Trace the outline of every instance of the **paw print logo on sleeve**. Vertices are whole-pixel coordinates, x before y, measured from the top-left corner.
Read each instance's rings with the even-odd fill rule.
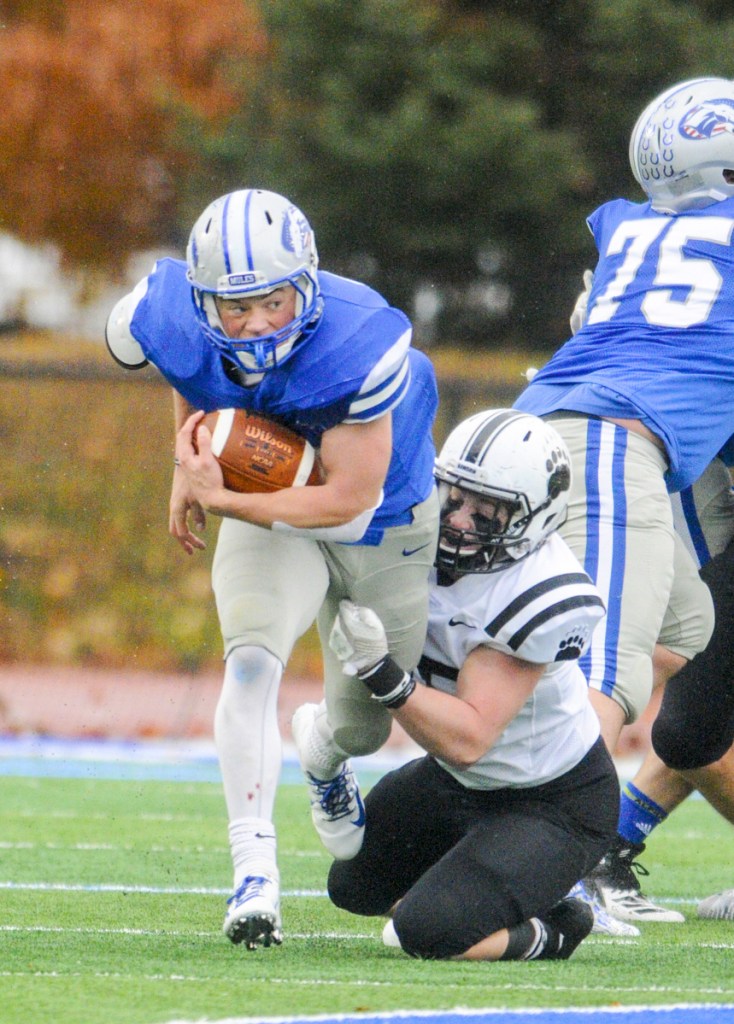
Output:
[[[558,651],[555,657],[555,661],[575,660],[579,658],[588,644],[590,632],[587,626],[574,626],[569,631],[568,635],[560,641]]]

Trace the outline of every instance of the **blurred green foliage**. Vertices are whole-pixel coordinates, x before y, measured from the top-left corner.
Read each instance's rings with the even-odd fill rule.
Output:
[[[0,441],[3,467],[0,486],[0,662],[47,663],[161,671],[219,671],[222,649],[210,583],[210,565],[219,523],[213,516],[207,520],[207,550],[187,557],[168,533],[168,503],[172,471],[173,417],[170,390],[153,371],[119,372],[101,346],[41,336],[3,344],[0,350]],[[458,352],[443,352],[439,368],[443,381],[443,409],[435,430],[439,444],[452,419],[493,403],[519,389],[521,363],[515,359],[473,360]],[[299,644],[289,667],[295,674],[318,675],[320,664],[316,634],[312,629]],[[465,387],[445,382],[464,379]]]
[[[552,350],[566,337],[568,313],[595,250],[584,220],[602,201],[618,196],[643,199],[627,164],[628,140],[637,115],[654,96],[674,82],[703,75],[733,77],[734,21],[732,6],[707,0],[374,0],[210,0],[205,13],[185,0],[152,0],[144,5],[118,0],[15,0],[5,5],[0,52],[0,226],[31,242],[53,241],[68,262],[82,263],[92,282],[124,273],[127,258],[151,247],[182,252],[193,220],[214,197],[236,188],[262,187],[286,194],[304,210],[314,226],[324,268],[368,281],[412,316],[422,295],[435,315],[416,318],[416,335],[436,346],[454,341],[478,350]]]
[[[204,176],[190,175],[181,208],[187,227],[202,205],[202,195],[253,185],[288,194],[311,218],[325,267],[372,283],[395,304],[411,312],[417,288],[432,288],[441,308],[430,330],[434,345],[455,338],[466,348],[552,350],[567,336],[567,320],[583,270],[597,259],[585,219],[598,204],[618,196],[644,200],[627,164],[629,137],[638,114],[658,92],[679,80],[704,75],[733,77],[734,13],[708,0],[552,0],[540,4],[529,0],[299,0],[270,0],[259,5],[271,48],[244,102],[229,120],[190,138]]]
[[[172,449],[172,412],[167,393],[155,383],[4,380],[0,393],[0,436],[3,448],[3,475],[0,522],[0,659],[162,669],[194,670],[222,656],[210,597],[208,552],[194,560],[186,557],[167,534],[167,509]]]

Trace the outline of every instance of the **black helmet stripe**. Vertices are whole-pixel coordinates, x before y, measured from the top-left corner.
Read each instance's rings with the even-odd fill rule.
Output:
[[[461,461],[476,464],[481,463],[487,447],[498,433],[512,422],[526,414],[513,410],[502,410],[489,418],[479,426],[467,443],[461,457]]]

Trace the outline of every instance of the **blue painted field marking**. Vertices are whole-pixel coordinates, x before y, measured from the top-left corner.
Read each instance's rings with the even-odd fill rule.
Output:
[[[690,1004],[671,1006],[604,1007],[502,1010],[488,1009],[456,1009],[443,1012],[431,1011],[401,1011],[372,1014],[345,1014],[287,1017],[242,1017],[213,1020],[209,1024],[518,1024],[525,1021],[529,1024],[734,1024],[734,1005]],[[194,1024],[194,1021],[176,1020],[165,1024]]]
[[[73,778],[118,781],[154,781],[222,784],[215,747],[212,741],[96,740],[79,740],[30,735],[26,736],[0,736],[0,777],[59,778]],[[373,784],[382,774],[404,762],[405,757],[381,752],[370,757],[351,759],[364,787]],[[303,783],[303,777],[294,747],[285,743],[281,782],[287,784]]]

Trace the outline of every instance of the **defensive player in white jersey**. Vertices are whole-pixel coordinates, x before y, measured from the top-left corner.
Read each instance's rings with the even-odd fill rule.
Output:
[[[249,188],[222,197],[207,206],[191,230],[186,261],[166,259],[111,311],[106,340],[114,358],[129,370],[152,363],[173,387],[177,459],[170,504],[170,532],[188,554],[204,547],[200,534],[207,513],[222,518],[211,574],[224,644],[225,672],[214,728],[228,814],[234,885],[224,921],[224,934],[249,948],[281,941],[281,923],[273,805],[282,762],[277,707],[279,683],[297,638],[319,617],[322,629],[330,626],[342,597],[374,604],[388,626],[391,650],[398,663],[410,668],[420,653],[426,626],[428,582],[438,525],[431,432],[438,392],[430,360],[412,347],[409,319],[368,286],[319,270],[314,234],[304,214],[283,195]],[[317,446],[325,477],[324,485],[288,488],[272,494],[239,494],[226,490],[205,427],[194,450],[191,433],[205,412],[229,406],[250,409],[285,423]],[[312,788],[325,823],[344,814],[359,821],[361,812],[346,756],[378,750],[390,732],[390,715],[341,672],[340,664],[325,644],[325,703],[314,714],[323,756]]]
[[[384,628],[374,610],[343,601],[330,640],[347,671],[355,672],[377,704],[384,706],[428,754],[383,777],[366,797],[363,842],[357,855],[333,861],[327,884],[335,905],[357,914],[389,916],[383,940],[418,958],[516,960],[567,958],[593,927],[593,914],[585,903],[565,896],[575,881],[593,864],[614,831],[619,792],[615,770],[602,739],[578,660],[605,612],[599,593],[556,531],[565,516],[572,471],[566,447],[553,428],[535,417],[509,410],[488,410],[461,423],[447,439],[435,464],[441,505],[440,536],[431,588],[428,635],[417,673],[404,672],[389,656]]]
[[[630,142],[631,169],[649,199],[644,204],[615,199],[599,208],[588,220],[600,255],[590,285],[583,324],[536,375],[515,404],[516,408],[551,419],[571,451],[575,482],[562,534],[606,598],[607,617],[582,663],[608,748],[614,751],[622,726],[635,720],[648,704],[653,684],[653,656],[659,682],[680,670],[709,643],[714,621],[712,598],[674,527],[669,495],[693,485],[734,433],[734,405],[729,398],[734,371],[734,146],[734,81],[703,77],[675,85],[654,99],[638,118]]]

